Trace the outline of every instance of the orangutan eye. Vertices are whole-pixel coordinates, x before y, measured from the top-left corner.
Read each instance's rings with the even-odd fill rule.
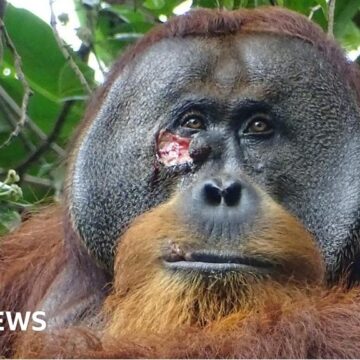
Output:
[[[257,115],[250,119],[247,126],[243,132],[244,134],[253,135],[268,135],[272,133],[273,132],[273,128],[267,116],[265,115]]]
[[[195,130],[200,130],[205,129],[205,125],[204,120],[200,115],[191,114],[184,119],[182,123],[182,127],[183,127]]]

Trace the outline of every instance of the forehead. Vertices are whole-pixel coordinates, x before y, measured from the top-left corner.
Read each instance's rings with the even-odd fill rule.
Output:
[[[318,51],[309,44],[299,39],[290,37],[264,34],[247,34],[245,35],[233,35],[214,37],[192,37],[177,39],[165,39],[155,44],[127,68],[127,84],[145,87],[150,91],[172,91],[174,95],[178,90],[181,94],[185,90],[190,91],[201,91],[220,96],[228,97],[233,93],[239,93],[253,90],[266,92],[267,88],[272,89],[281,82],[288,87],[293,83],[306,82],[314,82],[314,78],[322,78],[321,74],[327,74],[331,71],[331,67]],[[289,91],[289,89],[276,86],[278,91]]]

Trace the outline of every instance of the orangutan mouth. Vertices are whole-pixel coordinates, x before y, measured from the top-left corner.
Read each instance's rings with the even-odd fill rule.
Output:
[[[194,271],[204,273],[211,273],[233,271],[259,273],[270,273],[274,265],[264,260],[231,253],[227,253],[220,251],[217,252],[211,251],[212,252],[204,251],[182,252],[174,248],[171,251],[164,255],[163,259],[166,267],[173,270]]]

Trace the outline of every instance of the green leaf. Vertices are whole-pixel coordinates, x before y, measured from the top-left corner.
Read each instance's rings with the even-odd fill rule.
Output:
[[[62,92],[56,80],[60,78],[67,63],[67,61],[60,50],[49,25],[28,11],[23,9],[18,9],[8,4],[4,20],[7,30],[22,60],[23,70],[28,81],[32,89],[53,101],[58,101],[62,99]],[[67,87],[73,91],[76,89],[76,95],[85,95],[86,92],[80,81],[71,68],[72,78],[69,77]],[[13,58],[9,51],[5,51],[3,66],[14,70]],[[21,19],[21,26],[19,26],[19,19]]]
[[[121,5],[114,5],[106,9],[106,10],[114,13],[121,19],[125,22],[128,23],[132,24],[137,23],[142,23],[146,22],[146,18],[144,14],[138,8]]]
[[[87,94],[84,94],[83,85],[79,82],[74,82],[73,80],[74,74],[74,70],[70,67],[69,63],[65,63],[59,74],[58,83],[58,93],[61,99],[66,99],[73,98],[87,100]],[[76,62],[80,70],[88,82],[92,83],[94,76],[94,71],[85,64],[80,62]]]
[[[292,10],[303,14],[308,17],[312,14],[312,21],[317,23],[325,30],[327,30],[327,7],[326,0],[304,0],[300,1],[296,0],[283,0],[283,6]]]
[[[338,38],[338,39],[341,43],[342,46],[348,51],[355,50],[359,47],[360,43],[360,29],[351,21],[342,29],[341,34]]]
[[[165,5],[165,0],[146,0],[143,4],[143,6],[149,9],[153,10],[157,10],[162,9]]]
[[[0,235],[3,235],[16,229],[21,223],[21,217],[17,211],[10,209],[4,204],[0,206]]]
[[[126,46],[135,41],[151,28],[154,24],[148,21],[147,18],[142,11],[131,9],[125,10],[125,7],[117,7],[109,7],[98,12],[98,21],[95,34],[95,51],[97,55],[107,66],[111,65],[114,60]],[[129,21],[132,19],[137,21]]]
[[[219,5],[219,1],[215,0],[194,0],[193,5],[195,7],[199,7],[214,8],[218,8],[220,4]]]
[[[228,10],[232,10],[234,7],[234,0],[223,0],[222,3],[222,7],[228,9]]]
[[[353,1],[343,0],[337,0],[336,3],[335,11],[334,28],[334,32],[335,36],[340,38],[344,36],[349,30],[348,26],[352,19],[360,8],[360,1],[358,0]]]

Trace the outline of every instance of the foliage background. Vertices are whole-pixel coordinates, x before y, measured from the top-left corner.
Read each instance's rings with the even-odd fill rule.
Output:
[[[88,97],[97,84],[94,71],[88,64],[90,54],[95,55],[99,66],[105,73],[116,57],[120,55],[128,45],[135,41],[156,24],[164,21],[171,16],[183,0],[74,0],[77,15],[80,21],[80,28],[74,30],[81,41],[80,49],[75,51],[61,40],[55,24],[67,22],[68,14],[64,13],[56,18],[53,13],[51,26],[29,11],[6,4],[5,0],[0,1],[0,183],[0,234],[13,229],[20,223],[22,214],[40,203],[56,201],[61,193],[65,170],[66,148],[77,125],[81,119]],[[243,7],[250,8],[265,5],[286,7],[310,17],[339,41],[346,51],[352,51],[360,48],[360,0],[294,0],[192,0],[187,0],[187,4],[193,8],[200,7],[234,9]],[[20,178],[12,172],[7,177],[8,169],[14,169]],[[50,7],[55,0],[49,0]],[[30,90],[32,95],[27,100]]]

